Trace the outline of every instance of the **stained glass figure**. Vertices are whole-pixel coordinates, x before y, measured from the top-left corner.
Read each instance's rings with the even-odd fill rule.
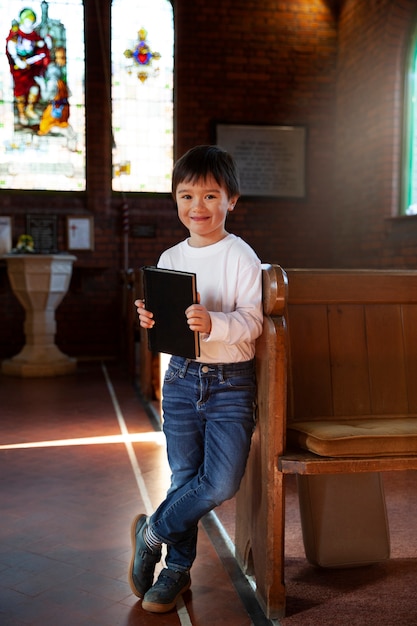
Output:
[[[0,23],[10,25],[5,37],[4,55],[0,51],[0,188],[44,190],[85,190],[84,53],[83,40],[80,46],[80,29],[82,33],[83,13],[82,0],[55,0],[29,3],[22,8],[22,2],[14,0],[0,0]]]

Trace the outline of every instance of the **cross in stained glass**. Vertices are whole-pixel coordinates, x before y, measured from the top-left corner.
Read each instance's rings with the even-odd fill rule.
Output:
[[[147,41],[147,31],[142,27],[138,32],[138,41],[133,49],[127,49],[124,53],[125,57],[133,60],[132,65],[129,65],[127,69],[130,74],[136,69],[138,69],[137,76],[142,83],[146,81],[150,75],[156,75],[160,68],[155,68],[151,74],[153,60],[159,60],[161,57],[160,53],[151,51],[150,47]]]

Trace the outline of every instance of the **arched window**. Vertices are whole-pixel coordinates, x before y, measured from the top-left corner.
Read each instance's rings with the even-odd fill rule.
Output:
[[[0,52],[0,189],[78,191],[85,191],[85,117],[84,94],[84,17],[82,0],[57,0],[43,1],[0,0],[0,22],[3,35],[3,42]]]
[[[113,0],[111,17],[112,105],[113,149],[113,190],[123,192],[169,192],[173,157],[173,51],[174,37],[172,4],[167,0]]]
[[[403,164],[402,207],[402,214],[411,215],[417,214],[417,23],[412,36],[407,65],[405,95],[404,153]]]

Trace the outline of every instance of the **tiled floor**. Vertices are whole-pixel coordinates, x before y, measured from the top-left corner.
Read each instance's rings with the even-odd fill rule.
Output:
[[[80,363],[76,374],[50,379],[23,379],[0,375],[0,419],[1,429],[0,462],[0,626],[132,626],[136,625],[183,626],[246,626],[271,624],[263,616],[248,587],[241,596],[236,591],[236,568],[230,555],[220,558],[214,547],[221,539],[212,529],[208,535],[205,526],[200,529],[197,561],[192,571],[192,586],[174,611],[165,615],[154,615],[144,612],[127,583],[127,571],[130,558],[130,523],[137,511],[151,512],[163,495],[169,481],[162,436],[154,428],[131,385],[112,364]],[[230,505],[222,508],[219,514],[226,527],[233,524]],[[212,518],[209,527],[216,528]]]
[[[129,588],[127,573],[130,555],[130,521],[140,511],[151,512],[163,497],[168,483],[168,472],[163,437],[145,411],[132,385],[113,363],[79,363],[76,374],[49,379],[23,379],[0,375],[0,626],[273,626],[262,612],[247,581],[242,575],[229,548],[234,535],[234,502],[223,505],[201,523],[197,559],[192,571],[192,586],[173,612],[163,615],[147,614]],[[386,563],[366,571],[346,570],[334,579],[333,570],[317,572],[306,562],[301,534],[297,494],[294,481],[288,481],[286,504],[286,559],[287,615],[279,623],[297,626],[326,625],[375,626],[383,614],[386,624],[404,626],[417,623],[417,603],[413,592],[416,546],[417,485],[415,472],[395,473],[385,478],[388,512],[390,517],[392,558]]]

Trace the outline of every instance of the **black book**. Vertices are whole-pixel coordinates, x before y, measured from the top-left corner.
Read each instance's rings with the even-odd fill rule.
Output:
[[[165,353],[194,359],[200,355],[199,340],[199,332],[190,330],[188,325],[185,310],[192,304],[197,302],[196,274],[192,273],[163,269],[151,266],[142,267],[143,275],[143,286],[146,309],[152,312],[154,316],[155,325],[147,331],[148,339],[148,347],[151,351]]]

